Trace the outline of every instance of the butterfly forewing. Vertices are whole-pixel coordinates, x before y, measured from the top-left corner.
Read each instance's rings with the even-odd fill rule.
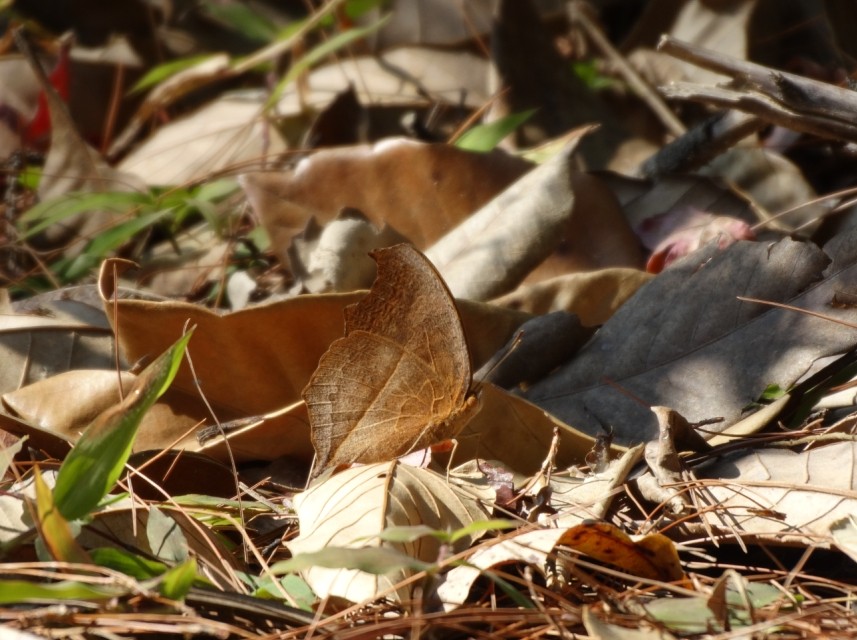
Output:
[[[471,384],[471,363],[464,331],[453,299],[443,280],[428,259],[410,245],[397,245],[391,248],[376,250],[371,254],[377,263],[377,276],[370,292],[362,301],[346,309],[346,334],[358,329],[389,338],[427,363],[450,385],[455,384],[460,390],[458,394],[463,400]]]
[[[340,464],[388,460],[455,435],[476,411],[475,398],[467,398],[471,380],[471,366],[463,330],[453,300],[443,281],[425,257],[407,244],[373,252],[378,265],[378,277],[364,300],[346,310],[346,337],[334,342],[322,358],[304,393],[310,417],[318,470]]]

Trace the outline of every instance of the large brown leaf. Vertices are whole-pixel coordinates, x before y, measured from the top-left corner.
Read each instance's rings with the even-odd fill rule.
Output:
[[[721,252],[711,245],[685,258],[646,285],[620,309],[573,361],[531,388],[527,397],[569,424],[592,433],[601,423],[612,425],[618,442],[625,444],[647,440],[657,433],[647,405],[664,405],[675,409],[692,421],[723,416],[717,429],[723,430],[742,418],[744,408],[757,399],[769,384],[790,388],[819,358],[843,353],[857,346],[857,331],[816,317],[738,300],[737,295],[785,302],[853,322],[857,319],[855,309],[830,307],[835,293],[857,287],[857,233],[838,237],[821,250],[813,244],[784,240],[772,245],[742,241]]]
[[[222,421],[262,415],[277,411],[278,415],[236,431],[229,441],[238,459],[270,459],[285,455],[293,455],[308,463],[312,453],[307,415],[300,394],[328,346],[343,334],[345,307],[360,300],[365,293],[309,295],[260,306],[221,316],[200,306],[183,303],[120,299],[118,303],[110,298],[114,285],[112,271],[108,264],[102,271],[101,290],[109,318],[117,322],[119,343],[127,361],[134,362],[162,351],[187,323],[197,326],[193,346],[189,352],[194,364],[196,376],[184,362],[170,390],[182,404],[177,413],[210,422],[210,415],[200,398],[201,389]],[[485,305],[464,301],[456,303],[466,330],[473,338],[470,345],[474,363],[482,364],[507,340],[528,315]],[[165,428],[158,440],[156,433],[148,444],[163,448],[172,445],[187,430],[183,419],[172,429]],[[226,460],[227,454],[223,446],[205,447],[207,453]],[[181,444],[192,449],[193,434],[189,434]]]
[[[446,233],[530,168],[530,163],[498,151],[490,154],[470,153],[445,144],[424,144],[401,139],[393,139],[371,146],[360,146],[322,151],[303,161],[293,171],[245,174],[240,180],[251,204],[271,236],[272,246],[288,265],[287,251],[293,237],[303,231],[309,218],[314,216],[322,225],[332,220],[344,206],[359,209],[377,226],[388,224],[406,237],[418,248],[424,249]]]

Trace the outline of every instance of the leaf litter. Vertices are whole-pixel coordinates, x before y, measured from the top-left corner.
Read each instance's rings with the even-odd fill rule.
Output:
[[[151,70],[145,96],[129,94],[118,65],[87,99],[111,121],[94,131],[81,110],[82,46],[16,36],[33,76],[0,90],[5,171],[0,321],[0,422],[8,465],[0,508],[4,559],[0,590],[4,621],[25,607],[30,633],[50,634],[45,599],[67,606],[66,623],[115,634],[207,633],[217,635],[410,637],[416,632],[503,637],[550,633],[614,637],[693,637],[738,632],[797,637],[855,637],[853,614],[833,594],[853,595],[854,394],[830,396],[856,374],[853,204],[838,189],[849,186],[850,94],[831,85],[850,71],[842,47],[855,37],[829,6],[810,2],[785,19],[748,0],[729,10],[693,0],[678,8],[658,1],[629,11],[625,26],[597,3],[500,3],[494,24],[482,2],[461,10],[445,0],[425,0],[414,13],[398,2],[353,16],[360,3],[333,0],[309,15],[228,2],[234,25],[203,4],[197,26],[184,25],[198,55],[182,58],[162,30],[134,31],[108,6],[99,27],[78,16],[87,48],[108,35],[134,51],[135,75]],[[705,109],[662,100],[662,94],[731,110],[712,119]],[[36,116],[51,144],[32,143],[33,114],[40,108],[51,117]],[[747,75],[727,90],[713,86],[712,70],[734,76]],[[149,23],[172,28],[178,14],[152,9]],[[829,19],[818,30],[806,29],[806,8]],[[147,39],[171,60],[158,68],[144,43]],[[665,52],[685,61],[653,68]],[[170,347],[195,325],[187,348]],[[221,30],[215,52],[207,29]]]

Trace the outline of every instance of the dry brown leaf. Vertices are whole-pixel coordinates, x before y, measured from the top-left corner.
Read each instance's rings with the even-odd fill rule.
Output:
[[[435,530],[454,531],[489,516],[472,489],[463,490],[447,482],[444,477],[429,471],[392,462],[351,468],[331,477],[294,498],[300,524],[300,536],[286,544],[293,555],[321,550],[327,547],[393,547],[414,558],[427,562],[439,561],[440,542],[429,535],[413,541],[400,543],[382,542],[376,537],[389,527],[423,525]],[[333,569],[314,567],[303,572],[303,576],[319,597],[339,596],[356,602],[372,599],[381,593],[391,591],[401,599],[408,599],[411,594],[408,586],[393,591],[393,586],[411,574],[403,569],[391,575],[378,576],[351,569]],[[464,536],[455,546],[460,551],[473,541],[473,536]],[[493,492],[482,490],[481,498],[489,503],[493,501]]]
[[[571,179],[574,196],[572,212],[567,224],[561,231],[559,245],[554,253],[528,275],[526,282],[535,282],[567,273],[614,267],[640,268],[644,263],[639,241],[628,221],[624,211],[610,188],[598,175],[584,172],[572,172]]]
[[[159,354],[179,336],[186,323],[198,325],[189,352],[199,377],[199,384],[221,421],[254,417],[277,412],[276,416],[264,421],[256,420],[229,436],[238,459],[269,459],[292,454],[307,465],[312,456],[308,419],[299,395],[329,345],[343,334],[345,307],[360,300],[364,293],[304,296],[250,308],[222,316],[194,304],[121,299],[115,304],[121,349],[127,360],[133,362]],[[484,362],[507,340],[528,315],[463,301],[459,306],[467,334],[475,336],[470,348],[475,362]],[[200,399],[196,380],[187,365],[183,364],[165,400],[181,402],[174,413],[208,423],[211,417]],[[108,317],[113,318],[114,302],[110,299],[113,288],[112,263],[108,262],[102,270],[101,288]],[[174,429],[163,431],[159,441],[148,442],[165,448],[187,430],[183,418]],[[228,459],[222,442],[206,443],[205,450],[222,459]],[[197,450],[191,433],[180,444],[192,450]]]
[[[406,237],[418,248],[424,249],[446,233],[530,168],[532,164],[499,151],[487,154],[465,152],[448,145],[419,143],[403,139],[389,139],[373,145],[321,151],[302,161],[293,171],[246,174],[239,179],[251,204],[270,235],[273,248],[288,265],[287,251],[294,236],[302,232],[311,216],[323,225],[334,218],[343,207],[357,208],[377,227],[387,224]]]
[[[105,369],[113,366],[113,339],[106,319],[101,309],[75,299],[74,291],[64,290],[60,293],[39,296],[15,306],[21,309],[0,315],[0,394],[16,390],[21,387],[71,369]]]
[[[482,572],[497,566],[520,561],[545,575],[548,559],[555,557],[557,546],[567,546],[593,558],[609,563],[633,575],[655,580],[682,580],[684,576],[673,542],[661,534],[655,534],[634,540],[612,525],[605,523],[579,524],[570,528],[554,528],[529,531],[507,538],[496,544],[481,546],[468,560],[468,565],[454,568],[446,576],[446,581],[438,588],[438,594],[447,611],[465,603],[472,585]]]
[[[620,268],[608,268],[589,272],[568,274],[532,284],[523,284],[514,291],[492,301],[494,304],[538,315],[560,310],[576,314],[584,326],[597,326],[607,321],[619,307],[654,276],[638,269]]]
[[[567,530],[559,540],[558,544],[570,547],[597,560],[608,563],[632,575],[653,580],[668,581],[679,581],[685,578],[674,543],[667,537],[657,533],[633,539],[615,526],[608,523],[582,523]]]
[[[61,458],[68,452],[69,444],[75,442],[94,417],[119,403],[117,372],[109,370],[71,370],[37,382],[2,396],[2,404],[4,413],[0,413],[0,425],[6,430],[19,436],[28,435],[36,447]],[[143,416],[134,445],[133,451],[159,450],[171,447],[198,450],[196,428],[204,415],[197,399],[172,388]],[[135,376],[122,372],[123,388],[133,383]],[[223,418],[235,418],[233,414],[224,414]]]
[[[36,427],[55,431],[59,436],[70,442],[74,442],[85,427],[106,409],[120,402],[118,387],[120,376],[115,371],[78,369],[61,373],[2,396],[2,405],[6,412]],[[131,373],[121,373],[123,389],[128,390],[134,379]]]
[[[483,384],[480,393],[480,410],[458,435],[453,461],[453,465],[471,459],[499,460],[515,471],[525,474],[532,474],[539,470],[550,448],[554,430],[558,430],[559,446],[556,463],[561,468],[583,463],[587,454],[594,447],[595,439],[562,422],[535,405],[494,385]],[[446,456],[435,454],[443,465]]]

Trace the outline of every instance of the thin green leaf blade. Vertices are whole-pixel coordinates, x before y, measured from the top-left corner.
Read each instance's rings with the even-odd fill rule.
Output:
[[[162,576],[159,586],[159,592],[165,597],[174,600],[180,601],[184,599],[196,580],[198,571],[197,563],[195,558],[191,557],[185,561],[171,569]]]
[[[33,601],[97,600],[114,598],[125,594],[129,590],[115,587],[96,586],[84,583],[72,581],[64,581],[53,583],[37,583],[32,581],[8,579],[10,580],[0,580],[0,604],[5,605]]]
[[[192,330],[183,336],[170,348],[140,374],[123,402],[109,409],[96,418],[83,434],[65,460],[59,471],[54,491],[54,500],[60,513],[69,520],[80,518],[91,512],[112,488],[119,477],[129,456],[142,417],[169,386],[174,378],[182,359],[187,344],[192,334]]]
[[[18,220],[19,234],[22,239],[29,239],[53,225],[59,223],[73,216],[90,211],[110,211],[119,213],[151,204],[151,199],[149,195],[135,192],[112,192],[108,193],[71,193],[59,198],[39,203],[20,216]]]
[[[129,93],[133,94],[141,92],[166,80],[176,74],[184,70],[204,63],[215,56],[211,54],[204,54],[171,61],[155,66],[142,77],[131,89]]]
[[[387,547],[347,548],[343,547],[328,547],[318,551],[302,553],[288,560],[275,563],[271,568],[275,575],[298,572],[314,567],[321,567],[337,569],[354,569],[377,575],[384,575],[404,569],[419,571],[429,570],[433,565],[413,558],[395,549]]]
[[[507,116],[491,123],[478,125],[470,129],[460,136],[454,145],[463,150],[478,152],[487,152],[493,150],[501,141],[529,119],[537,110],[531,109],[520,113]]]
[[[297,78],[300,74],[328,56],[353,42],[363,38],[384,26],[391,19],[389,15],[366,27],[352,29],[338,34],[315,47],[302,57],[291,65],[289,70],[275,88],[266,105],[267,109],[272,107],[279,99],[286,87]]]

